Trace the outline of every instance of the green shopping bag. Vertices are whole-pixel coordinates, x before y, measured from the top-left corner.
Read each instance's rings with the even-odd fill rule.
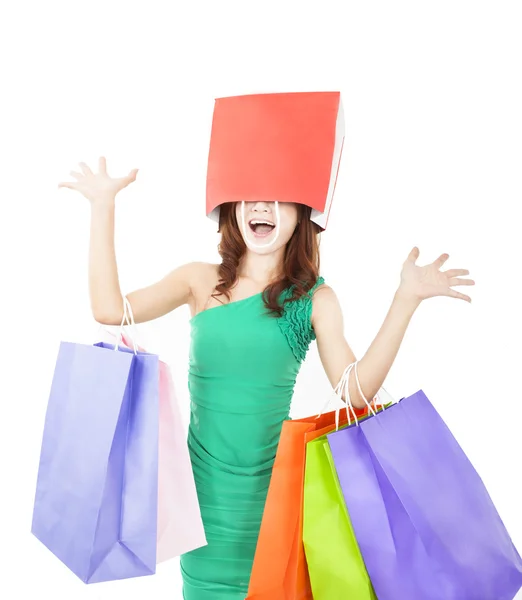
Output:
[[[359,549],[345,504],[327,439],[324,436],[307,444],[304,490],[303,525],[303,540],[314,600],[377,600]]]

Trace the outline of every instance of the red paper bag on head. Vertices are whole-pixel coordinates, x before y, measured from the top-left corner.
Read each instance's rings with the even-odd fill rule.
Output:
[[[218,222],[220,206],[227,202],[277,201],[304,204],[312,208],[311,220],[325,230],[333,197],[344,139],[344,122],[340,92],[296,92],[290,93],[258,94],[220,98],[215,101],[207,172],[206,215]]]

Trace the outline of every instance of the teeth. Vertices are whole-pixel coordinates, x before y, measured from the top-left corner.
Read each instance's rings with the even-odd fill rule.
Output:
[[[272,226],[275,224],[268,221],[258,220],[253,220],[249,222],[251,225],[264,224]]]

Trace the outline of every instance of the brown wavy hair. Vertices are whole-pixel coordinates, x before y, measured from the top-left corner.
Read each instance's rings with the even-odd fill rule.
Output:
[[[283,311],[283,305],[279,303],[280,294],[285,290],[293,286],[292,295],[285,299],[283,303],[295,300],[305,295],[315,284],[319,274],[320,262],[319,245],[321,228],[310,220],[311,209],[304,205],[298,204],[298,223],[292,236],[286,245],[280,275],[277,279],[267,286],[263,292],[263,300],[266,307],[274,316],[281,316]],[[229,202],[220,206],[219,230],[221,236],[218,251],[222,259],[218,272],[219,282],[212,296],[225,295],[230,302],[230,291],[236,282],[238,267],[247,249],[238,225],[235,208],[236,203]]]

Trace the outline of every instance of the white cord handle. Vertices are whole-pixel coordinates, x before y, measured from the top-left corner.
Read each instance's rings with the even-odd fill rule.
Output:
[[[128,317],[130,317],[130,327],[132,330],[134,334],[134,338],[136,342],[137,345],[138,343],[139,337],[137,331],[137,327],[135,322],[133,313],[132,308],[128,299],[125,295],[124,297],[124,305],[126,308]],[[128,324],[129,323],[129,319],[127,319]]]
[[[353,362],[353,369],[355,373],[355,378],[358,389],[359,392],[369,410],[373,416],[377,415],[370,403],[366,398],[363,393],[361,388],[358,376],[358,361]],[[353,414],[356,425],[360,424],[359,423],[355,411],[352,405],[351,400],[349,388],[349,372],[344,383],[345,400],[350,406],[351,410]]]
[[[344,388],[347,390],[347,384],[351,370],[353,369],[356,363],[352,363],[346,367],[338,383],[332,392],[340,398],[341,404],[343,402],[347,417],[347,422],[350,422],[350,411],[357,423],[357,416],[351,402],[348,391],[348,396],[344,395],[347,401],[343,401],[342,396]],[[328,398],[320,413],[315,417],[318,419],[326,412],[331,402],[331,398]],[[336,432],[339,427],[339,421],[341,406],[338,405],[335,414],[335,418]]]
[[[349,377],[353,368],[355,375],[355,379],[358,390],[370,413],[374,416],[377,414],[370,402],[363,393],[358,375],[358,360],[346,367],[337,385],[333,391],[335,395],[340,396],[341,402],[345,403],[345,407],[347,415],[347,420],[349,423],[351,414],[356,425],[359,425],[359,421],[351,400],[349,388]],[[318,418],[324,414],[331,402],[330,397],[316,418]],[[378,393],[374,399],[374,406],[379,406],[385,411],[385,404],[382,402],[375,402],[380,398]],[[338,406],[336,409],[335,421],[337,432],[339,425],[339,416],[341,408]],[[384,387],[379,388],[394,402],[392,396],[386,391]],[[343,400],[343,391],[344,393],[344,401]]]
[[[354,370],[355,372],[355,377],[358,390],[360,395],[367,406],[374,416],[376,415],[375,411],[374,411],[369,402],[362,391],[358,375],[358,361],[356,361]],[[384,387],[381,386],[380,390],[384,391],[389,398],[394,402],[394,400],[390,394],[386,391]],[[378,402],[379,406],[385,411],[385,404],[382,402]],[[378,399],[378,393],[374,399]],[[349,391],[348,394],[349,397]]]
[[[123,295],[123,315],[116,343],[115,342],[114,350],[117,351],[120,343],[122,342],[124,325],[126,322],[131,330],[129,333],[129,337],[132,343],[134,352],[136,355],[138,352],[135,339],[136,337],[136,323],[135,325],[132,309],[130,303],[127,298]]]
[[[274,238],[269,242],[265,244],[257,244],[253,242],[248,239],[247,230],[245,219],[245,201],[241,201],[241,216],[243,235],[245,244],[251,248],[256,248],[260,249],[267,248],[274,244],[278,237],[280,228],[280,218],[279,205],[278,201],[275,201],[275,211],[276,215],[275,232]]]
[[[349,378],[351,371],[356,367],[356,361],[347,367],[343,373],[340,382],[339,386],[341,402],[343,399],[343,390],[344,392],[344,401],[346,405],[347,421],[349,424],[350,420],[350,413],[351,413],[356,424],[358,424],[358,419],[354,408],[351,402],[351,399],[349,391]],[[336,431],[338,430],[339,424],[339,409],[336,409]]]

